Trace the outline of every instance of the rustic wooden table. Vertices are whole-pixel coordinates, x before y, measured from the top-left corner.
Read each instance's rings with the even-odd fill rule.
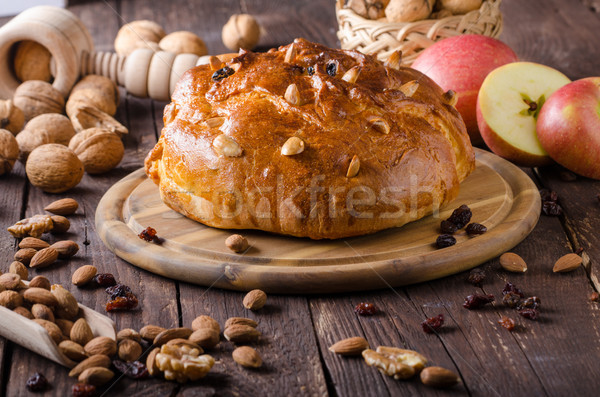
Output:
[[[83,247],[75,258],[42,272],[52,280],[69,286],[72,270],[83,264],[93,264],[133,288],[140,300],[140,309],[110,315],[120,328],[155,324],[165,327],[189,325],[195,316],[208,313],[222,324],[229,316],[247,316],[257,319],[264,336],[258,348],[265,365],[257,371],[244,370],[231,360],[232,344],[222,342],[212,354],[219,360],[210,374],[201,381],[183,385],[157,380],[132,381],[124,378],[104,389],[104,395],[223,395],[247,396],[330,395],[350,396],[421,395],[534,396],[597,395],[600,385],[600,303],[589,301],[590,293],[599,289],[600,255],[600,182],[579,178],[569,182],[559,167],[525,170],[539,186],[557,191],[565,214],[559,217],[542,216],[532,234],[513,250],[528,262],[530,270],[521,275],[501,271],[497,258],[482,265],[488,279],[479,290],[466,282],[467,273],[408,287],[350,294],[311,296],[270,296],[268,306],[256,313],[246,311],[241,304],[243,293],[204,288],[163,278],[126,264],[103,246],[94,229],[94,212],[100,198],[111,185],[140,166],[161,132],[163,104],[124,94],[117,116],[131,131],[125,138],[126,156],[118,168],[103,176],[85,176],[80,186],[63,195],[49,195],[28,184],[22,164],[0,180],[0,229],[4,229],[20,218],[42,212],[44,206],[55,199],[70,196],[80,201],[83,212],[74,218],[69,236]],[[221,27],[232,13],[247,12],[256,16],[266,31],[259,49],[281,45],[299,37],[337,46],[334,0],[304,1],[173,0],[168,2],[143,0],[107,0],[69,6],[88,27],[99,50],[111,50],[114,38],[122,23],[138,19],[154,19],[168,31],[190,29],[205,39],[211,53],[227,52],[220,39]],[[502,7],[505,24],[501,39],[513,48],[521,59],[543,63],[561,70],[572,79],[597,75],[600,57],[597,35],[600,24],[600,2],[596,0],[503,0]],[[415,349],[428,357],[431,364],[449,368],[459,373],[463,383],[448,390],[429,389],[416,380],[396,381],[365,365],[362,358],[340,358],[327,350],[337,339],[363,335],[373,346],[386,345]],[[67,377],[67,370],[0,337],[0,396],[28,395],[24,385],[30,374],[41,370],[50,381],[53,388],[43,395],[69,395],[74,380]],[[499,295],[506,281],[512,281],[529,295],[536,295],[542,300],[540,320],[527,320],[498,305],[472,312],[461,307],[465,296],[477,291]],[[557,257],[583,248],[584,266],[568,274],[552,274],[552,267]],[[102,290],[71,289],[80,302],[102,312],[107,296]],[[7,232],[0,232],[0,270],[6,271],[18,244]],[[447,324],[438,334],[425,334],[419,325],[425,318],[443,313]],[[358,317],[352,310],[358,302],[372,302],[382,311],[374,317]],[[519,329],[511,333],[497,324],[498,319],[507,313],[519,323]]]

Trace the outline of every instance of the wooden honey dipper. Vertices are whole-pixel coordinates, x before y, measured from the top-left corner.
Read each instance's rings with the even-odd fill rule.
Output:
[[[177,54],[161,51],[155,52],[149,49],[138,49],[126,57],[110,52],[95,52],[92,38],[88,30],[79,18],[69,11],[61,8],[49,6],[37,6],[24,11],[0,28],[0,89],[0,98],[11,98],[20,83],[16,77],[12,67],[13,63],[14,45],[21,41],[28,40],[36,42],[47,48],[52,55],[54,76],[53,87],[67,97],[73,86],[81,76],[92,74],[104,75],[126,89],[130,94],[141,97],[149,97],[157,100],[168,101],[176,83],[185,71],[197,65],[209,62],[209,57],[199,57],[193,54]],[[232,54],[218,56],[223,61],[230,59]]]

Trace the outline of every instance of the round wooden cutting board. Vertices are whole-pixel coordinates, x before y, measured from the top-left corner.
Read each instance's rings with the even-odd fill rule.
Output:
[[[276,235],[258,231],[242,230],[252,247],[244,254],[234,254],[223,244],[232,231],[211,228],[184,217],[162,203],[157,186],[139,169],[117,183],[104,195],[96,210],[96,228],[104,243],[118,256],[139,267],[163,276],[201,285],[239,290],[262,289],[267,292],[286,293],[321,293],[362,290],[401,286],[442,277],[472,268],[512,248],[529,234],[537,222],[540,212],[540,198],[537,188],[527,175],[514,165],[488,152],[476,148],[477,168],[461,185],[459,197],[440,212],[404,226],[365,236],[335,240],[314,240]],[[461,204],[467,204],[473,212],[472,222],[483,223],[489,232],[476,237],[470,237],[462,230],[456,233],[457,245],[437,250],[433,244],[439,234],[439,223]],[[143,241],[136,235],[148,226],[153,227],[165,242],[160,245]]]

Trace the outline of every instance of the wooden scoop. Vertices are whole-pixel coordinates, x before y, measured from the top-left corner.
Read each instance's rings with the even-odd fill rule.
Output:
[[[42,326],[33,321],[0,305],[0,335],[59,364],[72,369],[77,363],[71,360],[63,354],[47,332]],[[79,304],[81,311],[82,317],[85,318],[93,332],[94,336],[108,336],[116,341],[116,330],[114,321],[107,317],[85,306]],[[22,281],[26,284],[29,282]]]

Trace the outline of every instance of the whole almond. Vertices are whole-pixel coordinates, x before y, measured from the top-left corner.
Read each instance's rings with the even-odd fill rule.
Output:
[[[70,221],[66,218],[64,216],[58,215],[52,215],[51,217],[53,224],[53,228],[50,232],[54,234],[59,233],[65,233],[69,230],[70,226]]]
[[[13,261],[10,266],[9,269],[9,273],[11,273],[16,274],[20,276],[21,280],[27,280],[29,275],[28,274],[28,270],[26,266],[22,263],[17,261]]]
[[[74,324],[72,321],[64,319],[58,318],[54,321],[60,329],[63,334],[66,338],[70,338],[70,334],[73,326]]]
[[[218,322],[216,320],[209,316],[205,315],[201,315],[194,319],[192,323],[192,330],[195,331],[199,329],[205,328],[209,328],[214,329],[219,335],[220,331],[220,326]]]
[[[62,216],[69,215],[75,213],[79,206],[77,201],[71,198],[65,198],[53,202],[47,205],[44,209],[45,211],[50,212],[56,215],[64,215]]]
[[[160,352],[160,348],[157,347],[152,350],[148,355],[146,361],[146,366],[150,375],[154,377],[160,374],[160,369],[158,367],[155,359],[157,354]]]
[[[227,340],[236,343],[244,343],[257,341],[261,335],[261,333],[253,327],[246,325],[236,324],[226,328],[223,334]]]
[[[97,273],[97,268],[92,265],[84,265],[75,270],[75,271],[72,275],[72,283],[79,287],[83,286],[90,282]]]
[[[67,259],[75,255],[79,251],[79,247],[77,243],[73,241],[69,240],[63,240],[55,243],[50,246],[58,252],[59,258]]]
[[[123,339],[118,345],[118,355],[120,359],[126,362],[131,362],[137,360],[142,354],[142,349],[141,345],[137,342],[131,339]]]
[[[54,314],[50,308],[43,304],[37,303],[33,305],[32,304],[31,312],[34,317],[33,318],[46,320],[51,322],[55,322],[55,319]]]
[[[62,318],[69,320],[74,320],[79,313],[79,307],[78,303],[76,299],[70,292],[60,285],[54,284],[51,288],[51,292],[55,297],[58,303],[56,309],[56,314]]]
[[[226,319],[225,328],[229,328],[230,326],[237,325],[246,325],[255,328],[259,325],[258,324],[257,322],[251,319],[242,317],[232,317],[227,320]]]
[[[579,255],[572,253],[563,256],[556,261],[553,268],[553,272],[569,272],[575,270],[581,266],[582,259]]]
[[[527,267],[526,263],[523,258],[516,254],[511,252],[508,252],[501,255],[499,259],[500,264],[503,269],[510,272],[522,273],[527,271]]]
[[[233,360],[244,367],[253,368],[259,368],[262,364],[262,360],[260,356],[256,350],[251,347],[247,346],[242,346],[235,349],[232,354]]]
[[[83,317],[74,322],[72,327],[70,331],[70,339],[75,342],[85,347],[87,343],[91,341],[94,337],[91,328],[87,322]],[[97,354],[96,352],[92,354]]]
[[[78,380],[79,382],[89,384],[96,386],[100,386],[105,384],[111,380],[114,376],[114,373],[110,370],[106,368],[102,367],[92,367],[85,370],[79,375]]]
[[[180,327],[178,328],[174,328],[163,331],[158,334],[153,341],[153,344],[157,346],[161,346],[167,342],[172,339],[178,338],[182,338],[186,339],[194,332],[190,329],[185,327]]]
[[[37,252],[38,251],[32,248],[22,248],[17,251],[14,256],[14,260],[22,263],[26,265],[30,264],[30,262],[33,257]]]
[[[211,328],[200,328],[192,333],[188,338],[191,342],[195,343],[201,347],[207,349],[209,349],[215,346],[219,343],[220,339],[219,333],[215,329]]]
[[[8,309],[12,310],[18,307],[23,305],[23,299],[21,295],[17,292],[12,290],[7,290],[0,292],[0,306],[6,307]]]
[[[111,357],[117,353],[117,346],[116,341],[109,337],[103,336],[99,336],[94,338],[84,345],[84,349],[87,354],[91,356],[97,354],[104,354]]]
[[[35,250],[39,250],[50,246],[47,242],[38,238],[32,237],[24,237],[19,244],[19,248],[23,249],[26,248],[30,248]]]
[[[54,263],[58,258],[58,253],[53,247],[49,247],[38,251],[31,259],[29,265],[32,268],[44,268]]]
[[[56,344],[59,344],[64,338],[64,337],[60,329],[57,325],[52,322],[45,320],[39,319],[35,319],[31,321],[33,321],[37,323],[43,327],[48,333],[52,339]]]
[[[11,290],[19,289],[19,288],[21,284],[21,278],[18,274],[14,273],[7,273],[0,275],[0,286],[1,286],[6,289]]]
[[[166,330],[165,328],[153,325],[147,325],[140,329],[140,334],[142,338],[146,340],[151,342],[155,339],[157,335]]]
[[[248,292],[243,300],[243,306],[247,309],[253,310],[258,310],[262,308],[265,304],[267,300],[267,296],[266,293],[259,289],[255,289]]]
[[[83,347],[79,344],[70,340],[65,340],[60,342],[58,346],[59,350],[70,359],[74,361],[79,362],[87,358],[86,354]]]
[[[431,367],[427,367],[422,370],[420,374],[420,378],[423,384],[433,387],[442,388],[450,387],[458,383],[459,379],[457,375],[452,371],[449,370],[442,367],[433,366]]]
[[[26,301],[33,303],[40,303],[52,307],[57,307],[58,302],[55,296],[49,291],[45,289],[41,288],[32,288],[30,287],[24,291],[23,296]]]
[[[26,308],[22,306],[19,306],[13,309],[14,312],[23,316],[31,320],[35,319],[34,318],[33,314]]]
[[[329,347],[329,349],[331,352],[345,356],[361,355],[362,351],[369,348],[368,342],[362,337],[352,337],[345,339],[341,340]]]
[[[51,288],[51,284],[49,280],[46,277],[38,275],[39,276],[36,276],[31,280],[29,284],[29,288],[42,288],[48,290],[52,289]]]
[[[110,367],[111,363],[111,359],[107,356],[102,354],[96,354],[98,355],[93,355],[86,359],[81,362],[76,366],[69,372],[69,377],[77,377],[87,369],[95,367],[102,367],[106,368]]]
[[[125,339],[130,339],[140,343],[141,340],[141,336],[138,332],[133,329],[129,328],[127,328],[120,330],[117,334],[117,342],[119,342]]]

